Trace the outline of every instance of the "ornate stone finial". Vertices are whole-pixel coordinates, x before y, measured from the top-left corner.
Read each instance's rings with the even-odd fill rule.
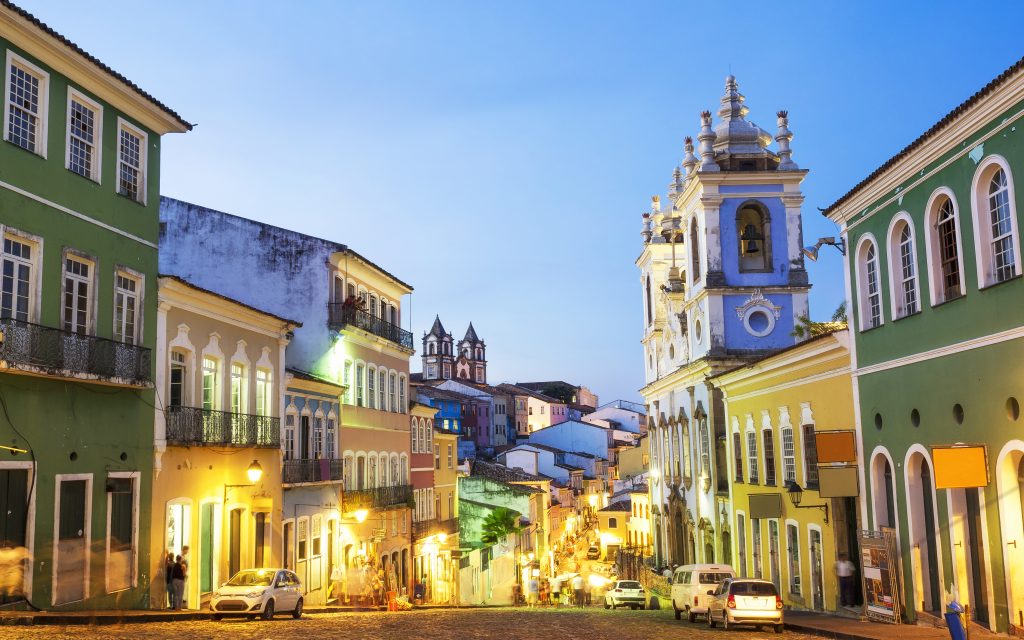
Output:
[[[739,93],[738,86],[735,76],[730,75],[726,77],[725,88],[725,93],[721,99],[718,114],[721,119],[728,122],[734,119],[743,119],[750,110],[744,105],[745,97]]]
[[[692,137],[688,136],[684,139],[685,156],[682,165],[686,172],[687,181],[696,169],[698,163],[698,159],[694,154],[694,146]]]
[[[661,210],[660,202],[660,198],[656,195],[651,198],[652,241],[657,244],[664,243],[663,232],[663,225],[664,215]]]
[[[783,171],[790,170],[796,170],[799,168],[797,164],[793,162],[791,158],[792,152],[790,145],[793,135],[788,126],[788,111],[784,110],[777,111],[777,120],[778,128],[775,139],[778,144],[778,153],[780,160],[778,169]]]
[[[684,182],[681,169],[678,166],[673,169],[673,178],[668,187],[668,193],[673,196],[681,193],[684,188]]]
[[[700,145],[700,149],[701,161],[699,170],[702,172],[716,172],[721,170],[714,159],[714,152],[713,145],[717,136],[711,127],[711,112],[706,110],[701,113],[701,130],[697,137]]]
[[[652,234],[651,225],[650,214],[645,211],[642,215],[642,227],[641,236],[643,237],[645,244],[651,241]]]

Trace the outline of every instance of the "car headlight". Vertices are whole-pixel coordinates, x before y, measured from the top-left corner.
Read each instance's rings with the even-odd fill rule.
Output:
[[[265,592],[265,589],[254,590],[249,592],[245,594],[245,597],[250,598],[258,598],[262,597]]]

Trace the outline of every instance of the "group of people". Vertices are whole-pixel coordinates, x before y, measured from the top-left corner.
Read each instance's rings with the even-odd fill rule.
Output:
[[[182,546],[182,554],[176,555],[169,549],[165,559],[165,569],[166,591],[168,599],[168,609],[181,610],[185,604],[185,584],[189,571],[188,556],[189,546]]]
[[[347,570],[338,567],[334,568],[331,578],[331,595],[335,596],[339,602],[356,606],[375,606],[387,603],[386,594],[389,582],[394,582],[394,576],[386,577],[383,568],[378,565],[375,558],[364,560],[357,557]]]

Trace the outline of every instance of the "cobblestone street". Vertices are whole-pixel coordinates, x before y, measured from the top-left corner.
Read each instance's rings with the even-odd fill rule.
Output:
[[[304,640],[337,639],[384,640],[421,637],[464,640],[499,638],[503,640],[572,639],[589,640],[647,638],[705,638],[709,640],[727,634],[719,628],[711,630],[704,624],[691,624],[675,620],[670,610],[636,611],[591,608],[582,611],[575,609],[511,609],[439,610],[392,613],[349,613],[309,615],[297,621],[285,616],[271,622],[235,620],[168,623],[150,623],[104,626],[56,626],[0,627],[0,640],[88,638],[92,640],[132,639],[145,640],[168,639],[209,640],[289,638]],[[773,632],[743,631],[743,640],[763,640],[776,637]],[[786,631],[787,640],[802,640],[814,637]]]

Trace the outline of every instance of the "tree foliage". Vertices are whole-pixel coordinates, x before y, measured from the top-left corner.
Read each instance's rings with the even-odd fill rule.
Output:
[[[518,523],[520,517],[517,512],[505,507],[498,507],[486,516],[482,525],[482,542],[486,545],[495,545],[501,543],[510,535],[517,533],[521,528]]]
[[[811,320],[808,315],[800,316],[796,325],[791,334],[799,339],[812,338],[839,330],[847,328],[846,301],[841,303],[832,316],[830,321],[819,322]]]

